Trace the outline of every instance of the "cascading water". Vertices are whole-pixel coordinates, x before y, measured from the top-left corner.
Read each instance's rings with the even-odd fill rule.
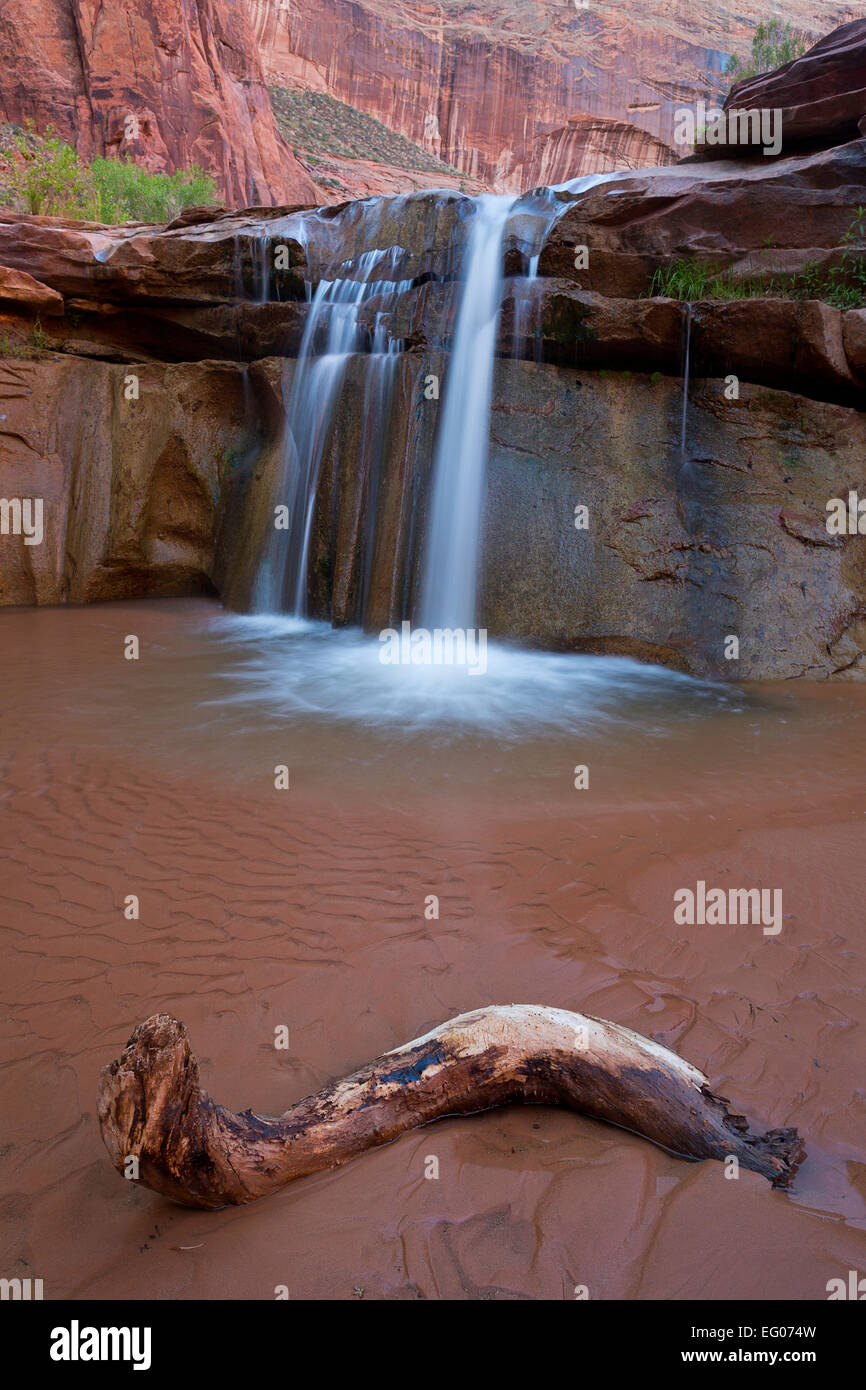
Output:
[[[424,526],[418,575],[395,586],[393,604],[410,611],[414,590],[419,621],[427,628],[464,628],[473,626],[481,564],[482,518],[499,313],[502,300],[505,238],[518,247],[529,274],[512,281],[515,343],[537,332],[535,294],[541,250],[553,225],[579,194],[618,175],[589,175],[553,189],[539,188],[520,198],[488,194],[473,198],[447,193],[382,198],[269,220],[247,233],[251,298],[261,305],[279,286],[269,267],[273,247],[292,237],[306,249],[309,310],[294,371],[286,364],[283,376],[284,427],[281,464],[272,502],[285,512],[281,525],[268,528],[251,600],[255,610],[306,616],[319,483],[352,355],[364,353],[361,517],[352,532],[361,539],[357,594],[348,613],[364,622],[371,590],[377,500],[385,466],[386,428],[402,343],[391,334],[390,322],[406,293],[428,283],[451,285],[451,293],[426,303],[425,336],[431,346],[448,348],[428,495],[423,506]],[[375,297],[377,313],[372,328],[365,307]]]
[[[537,188],[522,197],[516,206],[516,238],[520,245],[526,270],[525,274],[513,280],[511,290],[514,299],[512,352],[514,356],[522,356],[526,339],[533,339],[533,357],[539,363],[542,356],[539,340],[540,328],[540,303],[536,293],[541,253],[554,226],[573,204],[573,199],[599,186],[626,176],[628,170],[584,175],[561,185]]]
[[[284,425],[279,459],[270,451],[248,492],[252,568],[238,597],[259,614],[235,619],[238,640],[248,644],[249,659],[240,670],[244,690],[312,721],[348,718],[370,727],[453,730],[477,728],[554,730],[561,719],[598,721],[623,704],[628,688],[675,692],[678,677],[617,658],[544,655],[490,644],[488,680],[470,680],[472,660],[461,670],[408,656],[398,665],[382,663],[380,639],[402,620],[417,617],[420,628],[462,630],[475,627],[493,384],[506,261],[519,260],[525,272],[509,283],[522,345],[538,332],[540,254],[554,224],[583,191],[623,175],[595,175],[555,189],[538,189],[520,198],[431,193],[376,199],[272,219],[244,235],[246,294],[261,303],[270,290],[297,295],[297,284],[268,272],[274,247],[294,240],[292,267],[306,264],[308,306],[298,360],[283,362]],[[337,623],[372,627],[379,639],[308,620],[309,607]],[[442,400],[424,390],[432,371],[442,375]],[[287,513],[288,528],[277,530],[267,501]],[[486,645],[484,661],[474,660],[474,674],[488,671]]]
[[[234,234],[234,294],[236,299],[241,300],[248,299],[257,304],[263,304],[269,299],[271,286],[270,249],[270,239],[266,231],[260,231],[257,235],[242,239],[239,233]],[[242,243],[245,239],[249,242],[250,294],[245,293],[243,269]]]
[[[424,551],[420,622],[427,628],[462,628],[473,626],[481,546],[481,516],[489,437],[490,408],[498,315],[502,290],[502,241],[506,222],[515,199],[484,194],[478,201],[468,245],[465,279],[450,359],[435,457],[427,536]]]
[[[269,286],[267,245],[292,237],[305,246],[313,291],[295,367],[284,366],[283,395],[285,418],[281,465],[272,503],[285,511],[281,526],[268,528],[251,602],[255,610],[306,616],[311,552],[322,463],[335,422],[351,356],[363,353],[363,425],[359,451],[364,490],[359,590],[354,613],[363,621],[371,589],[376,507],[384,461],[388,415],[402,343],[391,334],[390,319],[405,292],[430,280],[452,285],[452,293],[432,311],[431,344],[442,345],[446,315],[452,310],[455,325],[445,378],[422,570],[423,611],[430,620],[457,613],[471,623],[479,560],[479,537],[497,320],[502,290],[502,236],[513,199],[486,195],[476,200],[447,194],[367,200],[330,216],[326,210],[276,220],[249,242],[251,296],[261,304]],[[424,244],[413,251],[394,243],[394,229],[420,215]],[[365,307],[375,298],[373,323]]]
[[[503,285],[503,241],[508,220],[518,211],[529,239],[529,273],[523,295],[515,294],[514,345],[529,332],[534,305],[533,288],[544,243],[553,225],[570,204],[551,189],[539,189],[521,199],[483,194],[477,201],[465,259],[463,285],[436,448],[427,534],[423,556],[420,619],[425,628],[468,628],[474,625],[482,542],[482,508],[489,442],[491,397],[498,321]],[[573,182],[568,192],[581,192],[607,180],[609,175],[591,175]]]
[[[534,357],[537,362],[541,357],[538,330],[540,326],[536,293],[541,252],[552,227],[569,205],[566,200],[558,200],[553,189],[536,189],[529,198],[521,200],[521,205],[529,216],[523,219],[527,223],[525,233],[521,238],[523,259],[526,266],[526,274],[512,280],[513,311],[512,354],[516,357],[522,356],[525,340],[534,339]]]
[[[397,254],[393,251],[371,250],[361,256],[355,266],[340,266],[344,274],[320,280],[310,305],[293,381],[287,394],[284,388],[286,422],[278,500],[289,512],[286,529],[272,531],[262,562],[255,598],[255,608],[304,616],[307,608],[307,571],[319,473],[323,452],[349,357],[362,348],[358,314],[364,302],[375,296],[386,303],[409,287],[412,282],[371,279],[374,272]],[[389,393],[397,345],[388,340],[386,311],[380,309],[373,337],[371,359],[376,361],[372,377],[384,397]],[[378,414],[378,401],[369,401],[368,417]],[[324,335],[324,351],[318,349]]]

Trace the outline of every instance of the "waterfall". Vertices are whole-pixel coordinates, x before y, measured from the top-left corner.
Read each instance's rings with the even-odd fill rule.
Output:
[[[518,251],[529,274],[512,279],[515,344],[537,333],[537,283],[541,251],[556,220],[573,205],[575,196],[616,175],[590,175],[556,189],[539,188],[521,197],[430,192],[364,200],[339,207],[302,211],[251,225],[242,238],[247,273],[235,276],[259,305],[272,298],[278,287],[271,269],[272,248],[293,238],[305,248],[308,279],[307,315],[296,363],[284,360],[282,384],[284,422],[268,527],[251,591],[256,611],[307,617],[313,558],[322,553],[317,530],[317,495],[338,425],[349,363],[355,354],[364,354],[361,423],[348,528],[353,549],[342,566],[338,621],[364,621],[371,607],[381,615],[388,609],[373,597],[379,565],[387,563],[376,528],[379,499],[387,506],[389,427],[402,344],[400,332],[445,352],[440,406],[415,432],[422,453],[427,429],[435,429],[433,459],[426,496],[412,491],[398,504],[409,528],[408,553],[394,560],[405,569],[390,598],[392,617],[415,616],[427,628],[466,628],[474,625],[481,567],[484,498],[505,248]],[[417,520],[421,564],[416,566],[413,548]],[[395,315],[403,326],[391,332]]]
[[[312,298],[291,387],[283,392],[286,417],[277,504],[287,507],[288,523],[284,530],[271,530],[261,568],[255,606],[266,611],[282,611],[301,617],[307,613],[307,574],[320,466],[349,357],[366,346],[358,323],[361,306],[373,296],[387,302],[406,290],[413,282],[372,279],[373,272],[385,261],[395,259],[400,248],[365,251],[354,266],[344,264],[334,280],[321,279]],[[373,375],[384,395],[389,393],[397,345],[389,342],[386,310],[378,311],[370,356],[383,364]],[[370,416],[377,414],[376,402],[368,402]]]
[[[502,242],[506,222],[515,200],[506,196],[482,195],[477,201],[466,257],[465,279],[447,371],[447,379],[435,453],[427,535],[423,555],[423,585],[419,619],[426,628],[471,627],[474,621],[480,556],[482,507],[489,439],[490,410],[497,327],[502,290]]]
[[[522,355],[524,341],[529,338],[535,339],[533,355],[537,363],[541,358],[539,335],[540,326],[539,303],[535,295],[541,254],[551,228],[570,204],[564,200],[558,200],[553,190],[541,187],[519,201],[520,216],[515,220],[526,226],[517,238],[526,270],[525,276],[514,278],[511,283],[513,305],[512,355],[518,357]]]
[[[270,297],[271,280],[270,263],[270,238],[267,231],[261,230],[257,233],[242,237],[238,231],[233,234],[234,296],[238,301],[247,299],[256,304],[264,304]],[[244,263],[243,246],[246,241],[248,248],[251,295],[245,291],[243,268]]]
[[[542,250],[552,226],[571,204],[553,189],[540,188],[521,198],[483,194],[477,200],[462,279],[464,284],[447,371],[446,387],[434,461],[428,527],[423,556],[420,622],[426,627],[467,628],[474,625],[482,544],[482,511],[489,442],[491,396],[499,311],[502,297],[503,240],[507,221],[517,213],[526,224],[529,272],[523,295],[514,291],[514,344],[529,332],[536,307],[533,291]],[[587,175],[565,187],[572,196],[608,180],[609,175]]]

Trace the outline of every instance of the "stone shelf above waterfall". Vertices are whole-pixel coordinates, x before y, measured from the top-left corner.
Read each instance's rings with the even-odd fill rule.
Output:
[[[0,265],[39,281],[45,295],[64,296],[65,316],[53,305],[49,339],[55,350],[113,361],[223,359],[244,361],[299,352],[311,295],[322,278],[357,276],[363,257],[377,261],[362,273],[370,288],[358,318],[371,343],[382,312],[387,311],[390,336],[419,351],[449,346],[453,333],[463,248],[476,200],[447,191],[369,200],[321,209],[249,209],[241,212],[189,211],[170,226],[105,227],[0,212]],[[730,161],[693,163],[579,180],[567,188],[530,193],[512,205],[502,245],[507,282],[497,332],[497,353],[588,368],[680,372],[680,309],[673,302],[646,299],[654,272],[677,257],[725,269],[729,277],[782,274],[835,264],[856,209],[866,198],[866,140],[757,167]],[[700,374],[736,373],[745,380],[854,404],[866,374],[861,321],[822,304],[774,299],[703,303],[696,308],[695,370]],[[0,314],[12,335],[39,311],[31,305],[0,301]],[[381,280],[384,295],[395,281],[407,283],[406,291],[381,303],[374,287]],[[576,251],[586,246],[589,266],[575,271]]]
[[[866,139],[858,139],[834,148],[764,163],[719,160],[708,163],[684,161],[676,165],[611,175],[570,202],[549,235],[540,258],[539,274],[574,280],[575,248],[585,244],[589,250],[589,267],[580,277],[581,286],[612,297],[638,297],[646,293],[655,271],[673,259],[686,258],[721,267],[742,278],[761,274],[791,274],[811,262],[821,267],[839,260],[841,244],[866,196]]]

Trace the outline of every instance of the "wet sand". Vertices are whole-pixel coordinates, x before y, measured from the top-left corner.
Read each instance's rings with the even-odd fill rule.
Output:
[[[216,603],[186,600],[0,614],[2,1035],[0,1046],[0,1275],[43,1278],[46,1298],[271,1299],[282,1284],[293,1298],[573,1298],[582,1285],[592,1299],[825,1299],[827,1280],[866,1269],[866,1170],[863,1085],[866,943],[862,906],[866,818],[866,687],[859,683],[755,688],[683,717],[689,694],[660,695],[625,721],[520,738],[478,728],[460,737],[285,715],[251,690],[241,704],[219,702],[234,650],[213,639],[224,620]],[[224,1105],[272,1113],[453,1014],[489,1003],[536,1002],[598,1014],[653,1037],[691,1060],[754,1125],[799,1127],[810,1155],[791,1194],[776,1192],[757,1174],[726,1180],[722,1164],[684,1162],[629,1134],[551,1107],[516,1107],[436,1124],[247,1208],[209,1213],[180,1209],[115,1174],[101,1145],[94,1108],[97,1075],[144,1016],[166,1009],[187,1022],[209,1091]],[[713,886],[782,888],[784,929],[772,938],[756,926],[677,926],[672,895],[701,879]],[[123,661],[123,637],[140,635],[141,660]],[[291,767],[290,790],[274,790],[275,764]],[[573,789],[573,767],[590,766],[590,790]],[[141,920],[125,920],[124,898],[139,895]],[[440,920],[424,919],[426,895],[440,896]],[[289,1026],[289,1051],[274,1050],[274,1028]],[[424,1178],[427,1156],[438,1157],[439,1179]]]

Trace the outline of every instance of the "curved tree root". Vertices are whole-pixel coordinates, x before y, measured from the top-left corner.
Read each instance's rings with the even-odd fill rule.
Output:
[[[237,1115],[215,1104],[199,1084],[199,1067],[183,1024],[166,1014],[154,1015],[135,1029],[121,1058],[104,1068],[99,1079],[97,1106],[102,1136],[114,1164],[122,1173],[130,1156],[137,1156],[139,1181],[183,1205],[208,1208],[251,1202],[304,1175],[334,1166],[441,1116],[478,1112],[513,1101],[562,1105],[633,1131],[674,1153],[696,1159],[736,1157],[742,1165],[767,1177],[775,1187],[787,1187],[805,1153],[796,1129],[777,1129],[760,1136],[750,1134],[744,1117],[728,1113],[725,1100],[712,1094],[703,1073],[670,1051],[634,1032],[601,1019],[541,1006],[492,1006],[459,1016],[294,1105],[279,1118],[262,1118],[249,1110]]]

